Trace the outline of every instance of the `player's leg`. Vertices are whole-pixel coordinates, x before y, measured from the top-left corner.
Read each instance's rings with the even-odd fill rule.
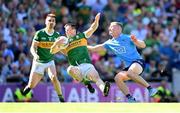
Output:
[[[121,71],[123,72],[120,72],[116,75],[114,79],[118,87],[127,98],[128,100],[128,102],[136,102],[135,98],[133,98],[130,94],[129,90],[126,84],[125,85],[125,81],[126,81],[131,79],[127,76],[127,72],[125,71]]]
[[[32,88],[36,87],[36,86],[42,78],[43,77],[44,69],[43,70],[44,66],[39,65],[39,63],[38,63],[34,61],[33,60],[32,69],[31,70],[29,79],[28,84],[24,89],[23,93],[25,96],[28,92],[29,94],[29,92]]]
[[[78,66],[71,66],[71,65],[67,68],[67,72],[71,77],[79,82],[81,82],[83,79],[83,77]]]
[[[79,66],[69,66],[67,70],[68,73],[71,77],[79,82],[82,82],[88,89],[91,93],[94,93],[95,89],[91,86],[90,81],[89,81],[85,78],[84,78],[80,69]]]
[[[114,79],[118,87],[122,92],[125,96],[126,95],[130,94],[129,90],[127,86],[124,82],[128,80],[129,80],[131,79],[127,76],[127,72],[126,71],[122,71],[120,72],[116,75]]]
[[[35,87],[36,87],[36,86],[42,78],[44,76],[35,72],[34,72],[30,74],[28,85],[24,88],[23,94],[25,95],[30,92],[31,89]]]
[[[56,90],[57,93],[60,101],[62,102],[66,102],[64,100],[63,94],[62,96],[62,91],[60,83],[57,77],[56,67],[55,66],[54,61],[52,61],[48,63],[49,66],[47,68],[48,74],[53,85],[55,90]]]
[[[132,80],[145,87],[149,90],[150,94],[150,96],[154,96],[156,93],[157,92],[155,88],[154,90],[150,85],[150,84],[146,82],[148,81],[146,81],[140,76],[138,75],[142,73],[143,69],[143,67],[138,63],[134,62],[129,68],[127,72],[127,76],[132,79]]]
[[[88,79],[94,82],[95,82],[98,87],[103,93],[104,96],[108,96],[108,95],[110,88],[110,83],[106,81],[105,83],[103,82],[98,73],[94,66],[91,64],[85,64],[87,65],[83,65],[89,69],[85,70],[85,74]]]
[[[143,70],[142,66],[139,64],[135,62],[135,63],[132,64],[129,68],[127,72],[127,76],[136,82],[145,87],[148,87],[150,85],[140,76],[139,75]]]

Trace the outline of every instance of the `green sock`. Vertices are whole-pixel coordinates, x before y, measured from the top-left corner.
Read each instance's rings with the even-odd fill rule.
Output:
[[[58,95],[60,103],[61,102],[65,102],[63,95]]]
[[[91,82],[87,79],[83,78],[84,79],[80,82],[83,83],[85,85],[91,84],[89,83]]]

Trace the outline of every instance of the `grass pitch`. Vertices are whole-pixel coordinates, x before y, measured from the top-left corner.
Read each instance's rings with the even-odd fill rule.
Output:
[[[0,113],[180,113],[180,104],[178,103],[166,103],[162,104],[158,103],[0,103]]]

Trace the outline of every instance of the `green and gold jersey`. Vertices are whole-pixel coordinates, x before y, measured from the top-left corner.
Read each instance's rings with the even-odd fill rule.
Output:
[[[70,65],[76,66],[83,63],[91,63],[91,61],[87,47],[87,40],[84,33],[80,33],[75,36],[70,38],[69,39],[69,45],[66,49],[66,51],[68,59]]]
[[[58,32],[55,32],[51,35],[47,34],[45,30],[46,29],[42,29],[38,31],[37,31],[34,37],[34,40],[38,42],[37,53],[37,54],[39,57],[39,58],[38,62],[42,63],[46,63],[52,60],[53,60],[54,55],[50,53],[50,49],[53,44],[55,41],[60,35]]]

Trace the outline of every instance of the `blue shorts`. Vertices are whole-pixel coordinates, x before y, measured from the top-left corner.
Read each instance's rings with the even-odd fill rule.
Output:
[[[122,70],[124,71],[128,71],[128,70],[133,63],[137,63],[140,64],[143,70],[142,71],[139,75],[141,75],[143,72],[145,68],[145,61],[142,59],[137,59],[135,60],[127,67]]]

